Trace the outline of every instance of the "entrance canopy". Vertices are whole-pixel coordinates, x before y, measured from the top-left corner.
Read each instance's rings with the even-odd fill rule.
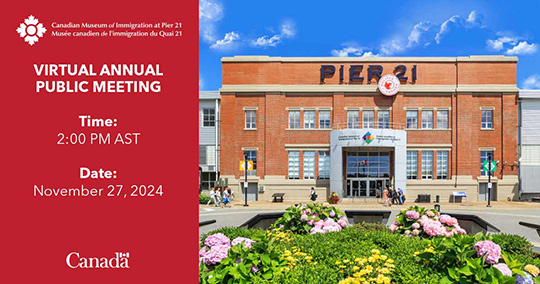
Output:
[[[400,188],[406,191],[406,130],[364,128],[362,129],[351,129],[335,130],[331,131],[330,160],[330,185],[331,191],[335,192],[341,197],[371,197],[375,195],[375,188],[381,186],[391,186],[395,188]]]

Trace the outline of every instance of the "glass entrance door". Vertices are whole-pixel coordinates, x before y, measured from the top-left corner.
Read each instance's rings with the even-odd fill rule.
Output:
[[[389,179],[348,179],[347,184],[347,197],[376,197],[378,192],[380,193],[384,188],[389,186]]]

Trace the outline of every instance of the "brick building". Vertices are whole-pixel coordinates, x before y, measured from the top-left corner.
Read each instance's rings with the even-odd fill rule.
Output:
[[[269,200],[274,192],[284,192],[286,200],[307,200],[310,188],[315,186],[321,200],[333,191],[343,197],[344,201],[369,202],[381,187],[389,186],[405,190],[409,199],[415,199],[418,194],[431,194],[432,200],[438,194],[443,202],[449,200],[453,192],[466,192],[468,201],[487,200],[487,172],[481,170],[481,164],[490,154],[498,163],[493,178],[493,201],[518,198],[517,153],[518,90],[516,84],[517,57],[500,56],[438,57],[309,58],[254,56],[222,57],[223,83],[221,90],[221,178],[229,178],[229,185],[237,192],[242,192],[243,174],[238,165],[246,153],[255,164],[255,169],[248,173],[248,199]],[[379,79],[386,74],[394,74],[399,86],[395,95],[383,95],[378,86]]]

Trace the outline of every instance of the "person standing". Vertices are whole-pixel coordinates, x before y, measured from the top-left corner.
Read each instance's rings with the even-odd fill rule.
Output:
[[[315,202],[317,198],[317,195],[315,190],[314,187],[311,187],[311,191],[309,197],[311,201]]]
[[[392,204],[394,205],[398,204],[398,193],[396,189],[394,188],[392,191]]]

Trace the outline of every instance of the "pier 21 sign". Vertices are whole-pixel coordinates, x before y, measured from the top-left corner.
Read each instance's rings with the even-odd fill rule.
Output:
[[[360,82],[364,80],[364,77],[359,75],[363,72],[364,65],[350,65],[348,72],[349,82]],[[369,85],[374,77],[379,80],[382,78],[383,68],[381,65],[368,65],[367,74],[367,82]],[[332,65],[321,65],[320,72],[320,77],[321,83],[324,83],[325,78],[333,77],[336,72],[336,66]],[[403,65],[398,65],[394,68],[393,72],[399,81],[406,81],[410,78],[407,75],[407,66]],[[417,65],[413,65],[411,72],[411,81],[414,82],[417,80]],[[344,81],[345,78],[344,65],[340,65],[339,70],[339,77],[340,83]]]

